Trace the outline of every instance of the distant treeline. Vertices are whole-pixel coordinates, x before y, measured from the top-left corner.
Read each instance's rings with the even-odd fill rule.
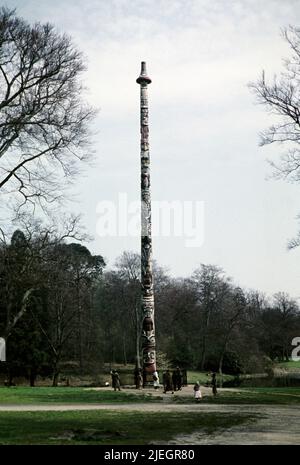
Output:
[[[113,269],[108,270],[102,256],[93,254],[85,247],[77,243],[67,243],[63,237],[58,237],[50,231],[41,229],[34,232],[16,230],[8,243],[3,242],[0,246],[0,335],[7,340],[7,363],[0,363],[0,369],[6,373],[7,383],[12,383],[15,376],[25,376],[33,386],[37,376],[52,376],[53,384],[57,384],[62,367],[67,367],[79,373],[94,373],[100,370],[104,363],[120,364],[137,363],[139,359],[141,325],[140,302],[140,258],[138,254],[126,251],[118,259]],[[234,284],[218,266],[201,264],[188,279],[175,279],[154,262],[156,332],[159,363],[191,369],[212,370],[234,374],[242,372],[260,372],[268,370],[274,360],[288,360],[292,351],[292,339],[300,335],[300,315],[297,302],[281,291],[269,299],[259,292],[244,290]]]

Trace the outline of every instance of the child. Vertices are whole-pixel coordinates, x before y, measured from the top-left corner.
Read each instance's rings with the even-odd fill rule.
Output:
[[[194,388],[194,398],[197,400],[195,401],[200,401],[200,400],[202,397],[202,395],[200,387],[200,383],[199,382],[195,382],[197,383],[195,384],[193,390]]]

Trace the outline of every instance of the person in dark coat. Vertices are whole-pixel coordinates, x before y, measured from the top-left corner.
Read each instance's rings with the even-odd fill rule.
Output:
[[[173,383],[174,391],[179,390],[181,390],[182,386],[182,374],[180,368],[177,366],[175,370],[173,371],[172,375],[172,379]]]
[[[163,381],[164,391],[162,392],[166,393],[168,391],[172,391],[172,394],[174,394],[174,390],[172,380],[172,376],[169,369],[163,375]]]
[[[111,374],[112,380],[112,386],[115,392],[118,389],[119,392],[121,390],[120,385],[120,380],[118,372],[116,370],[112,370]]]
[[[163,390],[164,394],[166,391],[167,379],[167,375],[165,370],[163,373],[163,386],[164,392]]]
[[[175,369],[172,374],[172,380],[174,391],[178,390],[177,389],[177,372]]]
[[[178,366],[178,389],[181,390],[183,385],[183,376],[182,372]]]
[[[212,392],[215,397],[217,394],[217,383],[216,374],[214,371],[212,374]]]
[[[134,372],[134,377],[136,388],[137,389],[141,389],[143,384],[143,379],[141,371],[142,371],[141,368],[136,368]]]

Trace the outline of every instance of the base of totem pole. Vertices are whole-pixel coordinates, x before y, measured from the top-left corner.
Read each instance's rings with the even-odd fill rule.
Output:
[[[153,377],[153,375],[149,373],[145,373],[144,371],[143,376],[143,387],[153,387],[154,382]]]

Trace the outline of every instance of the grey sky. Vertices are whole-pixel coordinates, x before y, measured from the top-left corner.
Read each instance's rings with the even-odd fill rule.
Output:
[[[255,0],[232,1],[211,0],[140,0],[136,1],[122,0],[16,0],[5,5],[16,8],[20,14],[30,21],[51,21],[60,30],[69,33],[88,58],[89,69],[85,77],[90,99],[100,110],[96,125],[98,133],[95,139],[96,159],[93,168],[86,170],[84,179],[78,179],[75,191],[81,200],[73,209],[83,211],[86,224],[95,241],[89,245],[94,252],[104,254],[110,265],[124,249],[139,250],[139,238],[98,238],[94,232],[97,220],[96,207],[101,200],[117,200],[118,192],[127,192],[130,200],[139,199],[139,89],[135,81],[140,69],[140,61],[145,59],[153,82],[149,88],[150,112],[150,140],[153,200],[200,200],[205,202],[205,241],[201,248],[185,248],[184,238],[154,238],[154,258],[177,276],[189,275],[201,262],[220,265],[240,285],[271,293],[285,289],[296,297],[300,297],[300,249],[287,253],[286,242],[296,232],[298,225],[296,217],[300,209],[300,186],[265,179],[270,172],[266,159],[278,160],[280,147],[258,148],[258,133],[273,120],[256,104],[247,87],[248,82],[256,79],[263,68],[269,76],[281,69],[282,61],[289,49],[280,36],[280,29],[290,24],[299,26],[300,10],[299,1]]]

